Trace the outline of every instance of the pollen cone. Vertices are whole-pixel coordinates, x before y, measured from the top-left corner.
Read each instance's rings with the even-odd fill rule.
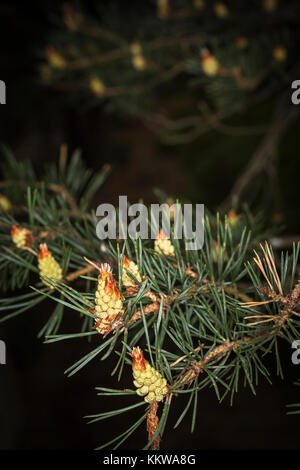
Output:
[[[202,52],[202,68],[205,75],[210,76],[214,76],[218,74],[220,68],[219,63],[215,57],[207,51]]]
[[[174,254],[174,247],[163,231],[162,228],[155,240],[154,245],[154,249],[159,253],[163,252],[166,256],[173,256]]]
[[[125,256],[123,256],[123,261],[122,278],[122,282],[125,287],[132,287],[136,285],[136,284],[131,277],[130,278],[127,271],[129,271],[140,283],[141,281],[141,277],[138,268],[137,264],[131,260],[130,260]]]
[[[122,313],[123,303],[123,297],[119,290],[116,282],[112,275],[111,267],[106,263],[102,263],[100,269],[100,273],[98,279],[98,284],[95,296],[95,314],[98,320],[96,322],[95,327],[98,332],[102,334],[106,333],[111,327],[118,315]]]
[[[19,227],[13,225],[11,231],[11,236],[14,243],[18,248],[30,247],[34,239],[33,233],[29,230],[25,228]]]

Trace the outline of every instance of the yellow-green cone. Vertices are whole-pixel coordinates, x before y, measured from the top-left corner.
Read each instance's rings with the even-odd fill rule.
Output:
[[[0,209],[6,212],[10,211],[12,209],[12,205],[10,201],[4,195],[0,194]]]
[[[123,304],[123,297],[119,290],[116,282],[112,275],[110,266],[106,263],[101,265],[97,289],[95,295],[95,314],[98,320],[95,325],[97,331],[102,334],[106,333],[118,315],[122,312]]]

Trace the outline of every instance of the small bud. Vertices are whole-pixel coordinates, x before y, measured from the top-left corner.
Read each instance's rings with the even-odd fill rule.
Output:
[[[110,265],[105,263],[100,266],[100,273],[98,277],[98,284],[95,296],[95,313],[97,320],[95,324],[95,328],[99,333],[103,334],[109,331],[117,316],[122,313],[123,304],[122,300],[124,299],[118,288],[117,284],[112,275],[112,271]]]
[[[11,210],[12,208],[12,206],[8,198],[7,199],[4,195],[0,194],[0,210],[7,212]]]
[[[245,49],[248,45],[248,39],[244,36],[238,36],[235,40],[236,47],[239,49]]]
[[[225,261],[228,259],[227,255],[224,251],[224,247],[222,246],[220,247],[216,240],[213,241],[214,245],[212,251],[212,257],[214,262],[217,263],[219,257]]]
[[[226,4],[220,1],[214,3],[214,10],[217,16],[222,19],[227,19],[229,16],[229,12],[228,8]]]
[[[132,278],[130,278],[127,272],[128,271],[140,282],[142,281],[141,278],[138,268],[137,264],[130,260],[124,255],[123,256],[123,261],[122,278],[122,282],[125,288],[126,287],[132,287],[136,285]]]
[[[89,85],[90,89],[93,93],[95,95],[98,97],[100,97],[104,95],[106,90],[106,88],[104,84],[98,77],[94,76],[90,78]]]
[[[163,252],[166,256],[173,256],[174,254],[174,247],[171,242],[165,234],[162,229],[161,229],[155,240],[154,245],[154,249],[159,253]]]
[[[53,71],[52,67],[48,64],[42,64],[40,67],[39,71],[40,75],[41,83],[45,85],[50,85],[53,79]]]
[[[202,58],[202,68],[204,73],[208,76],[216,76],[219,70],[219,64],[216,58],[212,55],[210,53],[207,49],[204,49],[201,54]]]
[[[287,52],[286,48],[282,45],[277,45],[273,50],[273,57],[276,62],[283,62],[286,60],[287,56]]]
[[[41,277],[47,277],[56,280],[62,280],[62,270],[60,266],[54,258],[52,254],[48,249],[47,244],[43,243],[45,244],[40,244],[40,252],[38,256],[38,265]],[[42,280],[46,286],[52,287],[52,285],[43,279]]]
[[[144,400],[149,403],[157,401],[162,401],[168,391],[166,379],[163,378],[159,371],[155,370],[143,356],[143,353],[140,347],[134,347],[132,354],[133,361],[132,366],[134,380],[134,384],[137,389],[136,393],[140,396],[144,396]]]
[[[13,225],[11,231],[11,236],[14,243],[18,248],[30,247],[31,246],[33,241],[34,241],[34,236],[32,232],[28,229],[20,227]]]
[[[170,4],[169,0],[157,0],[157,14],[160,19],[164,19],[168,17],[170,13]]]

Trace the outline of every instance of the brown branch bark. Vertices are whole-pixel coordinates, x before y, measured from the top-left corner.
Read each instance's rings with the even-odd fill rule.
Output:
[[[235,196],[241,199],[247,189],[256,177],[269,167],[277,156],[277,148],[281,138],[290,126],[299,116],[299,111],[297,106],[292,107],[290,104],[290,99],[285,93],[280,99],[275,115],[268,131],[246,167],[239,176],[226,199],[223,202],[220,207],[223,211],[232,206],[232,198]]]
[[[148,414],[147,415],[147,426],[148,438],[148,442],[151,441],[158,427],[159,423],[159,419],[157,415],[158,406],[158,402],[153,402],[150,406],[150,410]],[[156,438],[154,439],[152,444],[151,447],[152,450],[159,450],[160,446],[161,436],[158,434]]]

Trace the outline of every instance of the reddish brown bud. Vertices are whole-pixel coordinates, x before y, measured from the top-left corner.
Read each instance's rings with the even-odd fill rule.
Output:
[[[148,363],[148,361],[143,357],[143,353],[140,347],[134,347],[133,349],[132,356],[133,360],[132,367],[133,369],[142,371],[145,370]]]

